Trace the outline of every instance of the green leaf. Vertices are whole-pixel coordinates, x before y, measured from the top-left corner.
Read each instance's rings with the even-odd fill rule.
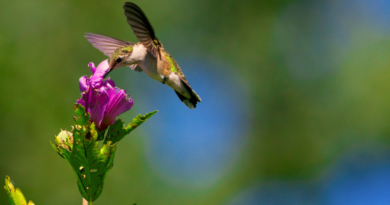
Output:
[[[100,150],[98,144],[98,139],[100,132],[95,127],[94,123],[91,124],[89,120],[89,114],[85,112],[84,108],[79,105],[75,105],[75,118],[74,116],[75,124],[71,132],[65,131],[61,131],[57,137],[56,135],[55,146],[52,142],[51,144],[56,152],[70,163],[77,177],[77,184],[82,197],[91,202],[96,200],[101,194],[105,177],[109,170],[112,168],[114,155],[117,144],[110,143],[112,142],[105,143]]]
[[[95,201],[100,195],[103,189],[103,185],[106,175],[113,165],[112,163],[117,144],[114,144],[110,142],[104,144],[100,150],[98,146],[98,131],[95,127],[95,123],[89,124],[89,115],[84,113],[84,108],[81,106],[75,106],[76,112],[75,120],[76,124],[73,131],[73,135],[74,139],[73,148],[71,152],[61,147],[60,147],[62,155],[69,161],[78,179],[77,183],[81,194],[87,201]]]
[[[98,136],[97,140],[99,141],[103,140],[105,136],[105,131],[107,130],[102,130],[104,131],[98,131]]]
[[[143,115],[140,114],[135,117],[131,123],[130,122],[126,128],[122,120],[118,119],[114,124],[110,125],[109,129],[108,129],[106,138],[105,140],[105,144],[107,141],[111,141],[112,143],[116,143],[120,141],[124,137],[135,129],[156,113],[158,112],[157,110]]]
[[[15,188],[9,176],[6,176],[5,181],[5,185],[4,187],[9,197],[9,201],[10,205],[33,205],[35,204],[31,201],[30,201],[27,203],[25,198],[23,194],[19,188]]]

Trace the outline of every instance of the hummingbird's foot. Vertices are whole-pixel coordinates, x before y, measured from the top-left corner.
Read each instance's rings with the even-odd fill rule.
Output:
[[[162,80],[162,83],[165,84],[168,78],[167,76],[164,76]]]

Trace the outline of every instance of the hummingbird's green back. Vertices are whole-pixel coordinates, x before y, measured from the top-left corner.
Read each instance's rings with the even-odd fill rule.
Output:
[[[116,59],[120,56],[127,55],[133,51],[133,46],[126,46],[124,47],[120,47],[116,49],[113,53],[111,57],[111,60]]]

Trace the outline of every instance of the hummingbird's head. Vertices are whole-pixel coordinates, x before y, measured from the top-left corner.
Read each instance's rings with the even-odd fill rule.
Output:
[[[123,46],[125,47],[120,47],[115,50],[111,56],[109,65],[109,69],[106,75],[113,70],[117,68],[134,64],[134,62],[131,62],[131,58],[130,57],[132,53],[133,49],[133,46]]]

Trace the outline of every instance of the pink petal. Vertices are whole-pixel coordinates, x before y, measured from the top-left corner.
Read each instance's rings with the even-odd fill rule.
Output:
[[[94,74],[96,70],[95,66],[93,62],[91,62],[87,65],[90,67],[91,67],[92,74]]]
[[[80,91],[82,92],[86,91],[88,87],[87,80],[88,80],[87,76],[83,76],[79,79],[79,83]]]
[[[109,101],[109,97],[106,92],[99,92],[93,89],[89,91],[88,99],[86,99],[88,110],[90,113],[90,118],[96,125],[99,130],[102,130],[106,128],[100,128],[100,124],[103,119],[107,104]]]
[[[90,79],[91,83],[91,86],[94,88],[99,88],[101,86],[102,82],[104,76],[108,70],[109,67],[108,60],[105,60],[100,63],[96,69],[96,70]]]
[[[112,79],[111,80],[109,76],[103,83],[104,86],[107,86],[113,88],[115,87],[115,84],[113,80]]]
[[[125,92],[124,90],[121,90],[117,88],[112,88],[114,89],[109,89],[107,92],[110,99],[105,111],[103,119],[101,122],[101,126],[104,127],[104,126],[108,126],[114,123],[116,117],[130,109],[133,105],[133,101],[131,98],[127,98],[128,96]]]

